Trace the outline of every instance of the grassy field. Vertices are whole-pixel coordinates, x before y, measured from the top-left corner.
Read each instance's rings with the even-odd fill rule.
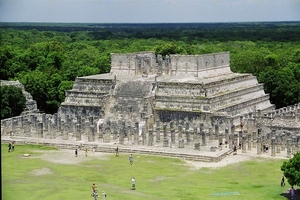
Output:
[[[2,200],[83,200],[94,199],[90,196],[92,183],[96,183],[100,193],[104,190],[107,194],[107,200],[169,200],[220,199],[224,200],[251,199],[260,199],[264,200],[273,199],[287,199],[281,195],[286,192],[289,187],[288,183],[285,188],[280,188],[280,182],[282,174],[280,167],[284,160],[264,159],[257,159],[229,165],[218,169],[204,168],[198,169],[194,169],[183,161],[179,159],[144,155],[134,155],[134,165],[129,165],[128,156],[121,153],[118,158],[113,154],[106,154],[104,159],[91,159],[85,162],[74,164],[60,164],[53,162],[43,160],[39,156],[46,153],[50,150],[60,152],[54,148],[31,145],[16,145],[16,151],[7,153],[7,144],[1,144],[2,182]],[[136,179],[136,191],[130,190],[131,184],[131,179],[134,175]],[[39,174],[33,172],[42,169],[52,173]],[[26,153],[32,154],[30,157],[22,157]],[[75,158],[73,152],[70,156]]]

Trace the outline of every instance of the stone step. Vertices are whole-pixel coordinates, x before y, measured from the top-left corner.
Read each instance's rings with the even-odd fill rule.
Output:
[[[258,84],[256,85],[252,85],[240,88],[233,90],[224,91],[223,93],[217,94],[212,97],[209,98],[211,103],[219,102],[221,100],[226,100],[250,93],[259,91],[263,93],[261,94],[265,94],[263,86],[263,84]]]
[[[96,79],[80,78],[80,77],[75,80],[72,90],[78,91],[82,91],[82,92],[86,91],[101,92],[107,93],[110,91],[111,87],[113,84],[113,80],[101,79]]]
[[[269,96],[270,95],[266,94],[262,96],[257,98],[251,98],[246,100],[238,101],[235,102],[229,105],[225,105],[222,107],[217,108],[213,111],[218,112],[227,112],[233,115],[233,116],[241,114],[246,112],[250,112],[249,108],[250,109],[253,109],[253,111],[271,106],[270,102],[269,101]]]
[[[229,91],[223,94],[213,98],[210,102],[212,108],[225,107],[223,106],[234,104],[235,102],[238,103],[244,100],[251,99],[255,99],[263,96],[266,95],[263,89],[263,86],[261,85],[256,85],[248,88],[244,88],[239,90],[235,90],[234,92]]]
[[[256,77],[249,74],[242,74],[242,75],[237,77],[229,78],[224,77],[224,80],[204,84],[207,91],[206,93],[207,97],[213,96],[215,95],[219,95],[227,91],[237,90],[241,88],[249,87],[250,86],[257,85],[258,83]]]

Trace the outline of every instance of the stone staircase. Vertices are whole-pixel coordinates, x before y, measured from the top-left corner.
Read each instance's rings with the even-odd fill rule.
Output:
[[[72,90],[66,91],[66,97],[65,101],[61,105],[58,112],[62,118],[66,115],[69,115],[74,117],[78,115],[83,116],[94,116],[101,117],[104,113],[104,111],[110,96],[112,87],[114,84],[113,78],[107,79],[99,79],[95,76],[89,76],[85,77],[81,77],[77,78],[73,86]]]

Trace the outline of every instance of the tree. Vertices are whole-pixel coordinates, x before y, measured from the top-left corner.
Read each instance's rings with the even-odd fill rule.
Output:
[[[28,91],[33,97],[33,99],[37,101],[38,108],[40,111],[48,113],[49,112],[47,106],[48,94],[49,86],[48,88],[48,83],[49,75],[45,74],[38,70],[33,70],[35,71],[25,72],[19,73],[17,77],[16,76],[16,80],[19,80],[24,86],[26,91]]]
[[[299,152],[295,154],[294,153],[294,157],[287,161],[285,161],[281,167],[281,172],[282,170],[284,175],[287,179],[288,183],[292,186],[300,186],[300,152]]]
[[[11,86],[5,85],[4,85],[0,87],[1,93],[1,119],[9,118],[12,117],[20,115],[22,113],[26,106],[26,99],[22,92],[21,88],[19,88],[15,86],[9,85]]]

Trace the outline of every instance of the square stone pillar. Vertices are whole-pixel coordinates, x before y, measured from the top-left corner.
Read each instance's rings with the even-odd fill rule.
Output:
[[[76,124],[76,130],[75,134],[76,136],[76,140],[79,141],[81,140],[81,124]]]

